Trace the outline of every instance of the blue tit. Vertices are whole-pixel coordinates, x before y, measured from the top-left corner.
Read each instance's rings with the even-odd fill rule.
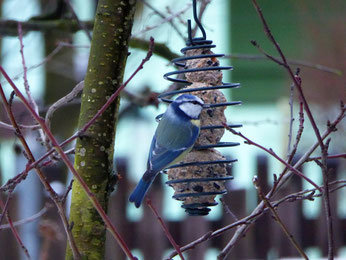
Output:
[[[199,117],[204,105],[204,103],[199,97],[188,94],[184,94],[175,99],[168,107],[166,111],[163,115],[159,123],[152,141],[147,162],[147,169],[135,189],[129,197],[129,201],[134,203],[137,208],[139,207],[148,189],[160,171],[175,163],[181,161],[184,157],[192,148],[199,135],[200,127],[200,121]]]

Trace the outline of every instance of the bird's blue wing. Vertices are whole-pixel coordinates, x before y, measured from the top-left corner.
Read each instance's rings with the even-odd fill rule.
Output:
[[[199,128],[189,122],[184,122],[184,124],[178,124],[178,126],[174,124],[175,122],[171,120],[166,120],[164,117],[160,122],[154,137],[151,144],[148,161],[148,174],[153,175],[165,168],[170,164],[185,151],[193,146],[198,136],[199,132]]]
[[[181,118],[177,116],[175,116],[171,110],[167,110],[167,112],[163,116],[157,128],[155,136],[156,136],[156,141],[160,147],[164,147],[170,150],[182,149],[190,147],[194,144],[199,134],[199,129],[196,125],[192,124],[190,120]]]
[[[144,176],[143,175],[144,179],[149,179],[153,177],[160,171],[166,167],[170,164],[185,151],[185,150],[190,147],[183,147],[179,149],[174,149],[172,150],[165,147],[159,145],[156,140],[156,137],[154,136],[151,146],[151,147],[148,160],[148,170],[147,172]]]

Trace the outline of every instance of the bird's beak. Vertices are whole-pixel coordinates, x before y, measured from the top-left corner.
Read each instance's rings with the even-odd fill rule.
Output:
[[[204,103],[203,108],[210,108],[211,107],[210,104],[205,104]]]

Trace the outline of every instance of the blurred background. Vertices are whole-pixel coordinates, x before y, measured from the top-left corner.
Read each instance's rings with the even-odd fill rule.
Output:
[[[213,52],[227,54],[220,61],[222,65],[230,65],[234,67],[233,71],[224,73],[224,82],[241,82],[241,88],[223,92],[229,100],[242,101],[243,105],[226,109],[228,122],[243,125],[241,132],[252,140],[272,149],[284,159],[287,155],[288,136],[290,117],[289,99],[291,82],[283,68],[264,58],[249,41],[254,40],[264,49],[274,56],[278,56],[265,34],[261,23],[251,1],[223,0],[208,1],[202,20],[208,37],[216,46]],[[345,21],[346,5],[345,0],[325,1],[321,0],[283,1],[268,0],[259,2],[273,34],[286,55],[294,63],[293,68],[299,67],[305,93],[321,131],[325,131],[327,120],[333,120],[338,113],[340,99],[345,101],[346,65],[346,25]],[[122,177],[110,200],[109,213],[122,234],[139,259],[161,259],[172,249],[148,206],[137,209],[127,203],[128,195],[145,170],[148,150],[156,126],[155,117],[166,109],[166,104],[153,105],[149,102],[152,92],[164,92],[172,83],[163,79],[163,73],[175,70],[167,57],[154,55],[144,68],[131,82],[123,95],[115,143],[115,169]],[[28,69],[28,79],[32,94],[40,107],[40,112],[43,116],[51,104],[68,93],[79,82],[84,78],[87,66],[90,41],[83,30],[73,33],[52,30],[47,32],[29,32],[24,35],[24,53]],[[65,251],[65,236],[60,221],[54,208],[45,208],[50,200],[33,171],[26,180],[16,188],[10,206],[10,214],[14,220],[31,219],[17,228],[33,259],[63,259]],[[254,175],[260,176],[265,192],[271,188],[274,173],[279,174],[283,168],[281,164],[254,147],[243,144],[242,140],[226,132],[222,141],[240,142],[241,146],[219,149],[223,156],[239,159],[232,167],[233,180],[228,185],[229,193],[224,196],[225,202],[236,217],[240,219],[250,214],[259,201],[251,180]],[[153,35],[156,42],[166,45],[172,53],[180,55],[180,49],[184,47],[187,33],[186,20],[192,18],[191,0],[171,1],[146,0],[139,1],[133,33],[133,38],[147,40]],[[221,204],[213,208],[208,217],[188,217],[178,202],[172,199],[173,190],[164,183],[168,178],[163,174],[156,181],[149,195],[165,220],[178,244],[184,245],[200,237],[208,231],[217,229],[233,222],[235,217],[226,213]],[[313,201],[294,202],[282,205],[279,211],[290,230],[312,259],[326,257],[327,247],[325,227],[320,198]],[[232,252],[229,259],[273,259],[298,257],[297,253],[268,214],[260,218]],[[62,0],[1,0],[1,20],[27,21],[32,18],[39,19],[71,19],[71,13]],[[27,161],[13,132],[0,127],[0,181],[1,185],[25,169]],[[8,24],[0,23],[1,64],[19,87],[23,88],[23,70],[16,28],[11,30]],[[335,241],[337,257],[346,260],[346,188],[332,194],[333,216],[335,223]],[[73,134],[76,129],[79,107],[78,99],[54,113],[52,124],[53,133],[61,141]],[[232,230],[219,237],[201,245],[187,254],[187,259],[214,259],[232,236]],[[0,231],[0,259],[26,259],[8,228]],[[71,177],[62,163],[43,169],[57,192],[63,193]],[[70,0],[80,21],[89,21],[93,19],[97,1]],[[146,51],[132,44],[124,78],[128,78],[145,55]],[[333,136],[330,147],[330,154],[345,153],[345,122]],[[303,154],[316,140],[307,119],[298,154]],[[304,164],[302,171],[319,185],[323,182],[320,169],[314,162]],[[294,177],[277,198],[312,186]],[[335,169],[333,179],[346,179],[345,160],[330,160],[330,167]],[[45,153],[37,139],[39,135],[34,131],[26,131],[27,139],[37,157]],[[32,119],[21,104],[15,100],[14,105],[18,121],[23,124],[33,124]],[[110,238],[107,250],[107,259],[126,259]],[[297,96],[294,91],[294,132],[298,126],[298,111]],[[1,105],[0,112],[0,121],[9,122]],[[9,95],[11,89],[2,77],[1,82]],[[167,21],[169,17],[176,17],[172,19],[175,29]],[[1,192],[0,197],[5,200],[7,195]]]

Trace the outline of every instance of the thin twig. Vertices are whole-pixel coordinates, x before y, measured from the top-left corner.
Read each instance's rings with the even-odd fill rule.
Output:
[[[341,154],[329,155],[325,158],[328,159],[335,159],[339,158],[346,159],[346,153]],[[309,161],[314,161],[323,159],[322,158],[322,156],[317,156],[319,157],[311,157],[307,159],[307,163]]]
[[[50,54],[49,54],[40,62],[31,66],[27,68],[27,72],[28,72],[34,69],[38,68],[43,65],[49,61],[62,50],[64,46],[59,44],[58,45]],[[13,81],[17,80],[23,75],[24,71],[18,74],[13,77],[12,78]],[[4,85],[8,83],[8,81],[4,80],[0,83]]]
[[[168,229],[163,220],[160,216],[155,208],[152,203],[150,199],[146,199],[146,202],[149,207],[152,211],[158,220],[162,228],[163,229],[166,236],[182,260],[184,260],[185,259],[180,250],[180,248],[175,241]]]
[[[194,248],[198,245],[210,239],[214,238],[231,229],[241,225],[250,225],[268,210],[268,208],[263,207],[260,211],[254,212],[242,219],[217,230],[208,232],[201,237],[184,246],[180,248],[182,253],[183,252]],[[321,192],[316,194],[317,189],[313,188],[287,195],[279,200],[272,202],[272,206],[275,208],[283,203],[288,202],[292,202],[296,200],[311,200],[314,198],[323,196]],[[334,192],[342,188],[346,187],[346,180],[340,180],[329,183],[330,188],[331,188],[330,192]],[[177,255],[177,251],[172,251],[169,255],[165,260],[170,260]],[[342,184],[334,188],[332,187],[337,185]],[[316,148],[318,145],[316,143]]]
[[[28,218],[13,222],[13,227],[23,225],[34,221],[38,219],[42,216],[48,211],[49,205],[45,205],[40,211],[29,217]],[[10,224],[4,224],[0,226],[0,230],[2,229],[6,229],[11,228]]]
[[[10,199],[11,201],[12,195],[13,190],[10,190],[8,193],[8,194],[4,207],[3,206],[2,211],[0,219],[0,232],[1,230],[1,225],[4,218],[8,209],[9,203]]]
[[[309,189],[290,194],[276,201],[272,202],[273,208],[277,207],[281,204],[287,202],[293,202],[299,200],[314,200],[314,198],[318,198],[322,196],[322,193],[316,193],[317,189],[313,188]],[[331,182],[328,185],[330,189],[330,193],[334,192],[343,188],[346,186],[346,179],[342,179],[344,180],[339,180]],[[323,185],[320,187],[323,188]]]
[[[172,15],[167,17],[160,22],[159,22],[152,26],[148,26],[142,30],[138,32],[133,34],[133,36],[138,37],[138,36],[156,28],[160,27],[161,25],[171,21],[177,17],[182,15],[183,14],[192,7],[190,2],[185,8]]]
[[[29,171],[35,168],[37,169],[56,163],[58,157],[55,157],[54,160],[49,160],[42,163],[42,161],[52,154],[56,150],[52,148],[52,149],[47,152],[42,156],[38,159],[33,162],[26,165],[26,169],[14,177],[8,180],[4,185],[0,187],[0,191],[7,191],[13,189],[22,181],[26,178]],[[70,154],[74,152],[74,148],[72,148],[65,151],[66,155]],[[67,144],[68,143],[64,142],[59,146],[63,146]]]
[[[295,76],[292,70],[289,65],[285,56],[278,43],[275,39],[271,32],[262,12],[256,0],[252,0],[252,1],[257,12],[263,25],[265,33],[269,39],[275,47],[282,61],[280,61],[262,50],[258,47],[267,57],[275,62],[280,65],[284,66],[296,87],[303,103],[306,112],[308,117],[316,136],[322,151],[324,146],[324,145],[318,128],[309,106],[305,97],[303,91],[301,84],[301,79]],[[253,40],[253,43],[256,47],[256,44]]]
[[[116,98],[132,79],[142,68],[144,64],[151,56],[153,52],[153,48],[154,40],[155,39],[151,38],[152,42],[149,48],[148,54],[146,58],[142,62],[132,75],[128,79],[128,80],[121,85],[116,92],[113,93],[107,101],[94,116],[94,117],[89,120],[89,122],[85,125],[78,131],[70,137],[65,140],[58,145],[61,147],[63,147],[71,142],[85,133],[88,129],[95,121],[109,106]],[[11,179],[3,186],[0,189],[4,191],[9,189],[12,185],[24,180],[28,172],[34,168],[38,167],[40,163],[54,152],[57,151],[53,148],[52,148],[38,159],[27,166],[25,170],[21,173],[15,177]],[[11,79],[7,75],[7,79],[11,82],[11,86],[15,86]],[[1,66],[0,67],[0,71],[6,73]]]
[[[214,238],[231,229],[235,227],[237,227],[244,224],[248,224],[250,220],[255,218],[262,214],[262,212],[259,213],[250,215],[233,223],[214,231],[210,231],[203,235],[203,236],[180,248],[181,252],[185,252],[186,251],[194,248],[198,245],[210,239]],[[170,259],[177,255],[177,251],[172,251],[169,255],[167,259]]]
[[[323,191],[322,195],[324,204],[326,221],[327,223],[328,248],[328,259],[330,260],[334,259],[334,241],[333,228],[333,224],[331,212],[330,198],[329,195],[330,194],[329,189],[328,180],[329,172],[327,162],[329,144],[331,139],[329,138],[326,142],[322,151],[322,156],[321,163],[323,182]]]
[[[20,98],[27,109],[41,126],[43,130],[48,137],[54,148],[59,154],[66,165],[73,174],[74,178],[77,179],[91,201],[93,205],[98,212],[100,216],[104,221],[107,228],[118,243],[126,255],[131,259],[136,259],[132,254],[125,242],[118,232],[98,201],[97,199],[83,179],[78,173],[59,144],[50,130],[45,123],[45,121],[36,113],[5,71],[1,65],[0,67],[0,71],[8,81],[16,93],[16,95]],[[114,94],[110,97],[106,103],[96,114],[78,133],[84,133],[93,123],[107,108],[116,98],[134,76],[142,69],[144,64],[149,60],[152,55],[152,50],[154,46],[154,40],[155,39],[151,38],[151,44],[148,51],[146,56],[139,65],[135,71],[124,84],[121,85]],[[80,136],[79,134],[76,136]]]
[[[318,70],[329,73],[335,74],[341,77],[343,73],[338,69],[328,67],[324,65],[313,63],[308,61],[292,59],[287,59],[288,64],[290,65],[294,65],[302,67],[305,67]],[[232,53],[234,54],[229,54],[224,56],[224,58],[234,59],[251,60],[249,61],[262,60],[269,60],[267,59],[269,58],[264,55],[243,54],[236,54]],[[278,57],[273,56],[277,61]]]
[[[254,184],[260,198],[265,204],[269,209],[275,217],[275,219],[278,223],[282,229],[285,234],[293,245],[304,259],[308,259],[307,255],[305,253],[293,236],[289,231],[285,225],[282,221],[277,212],[274,208],[271,203],[268,199],[264,194],[258,182],[257,176],[254,176],[253,181]]]
[[[299,142],[300,144],[301,137],[303,133],[304,127],[304,123],[305,119],[304,118],[304,113],[303,104],[304,103],[300,102],[299,107],[299,125],[298,130],[296,135],[296,139],[292,150],[289,157],[288,162],[289,163],[292,161],[296,153],[298,146]]]
[[[28,97],[29,102],[31,106],[35,109],[36,112],[38,112],[38,107],[31,94],[30,87],[28,83],[27,76],[27,68],[24,56],[24,48],[23,41],[22,26],[20,22],[18,24],[18,36],[20,44],[20,52],[22,61],[23,71],[23,78],[25,91]]]
[[[57,195],[47,180],[43,173],[40,169],[36,168],[37,175],[57,207],[58,211],[67,235],[68,241],[72,249],[73,255],[75,259],[79,260],[81,257],[72,235],[71,230],[69,227],[68,221],[64,211],[64,207],[59,200]],[[34,162],[35,158],[22,133],[18,126],[13,113],[10,105],[7,100],[1,84],[0,85],[0,94],[3,100],[4,106],[14,128],[16,129],[15,132],[16,135],[21,142],[24,149],[29,162]],[[41,118],[19,90],[14,84],[6,73],[0,65],[0,69],[5,78],[7,79],[19,98],[21,99],[26,107],[40,124]]]
[[[154,7],[149,3],[145,0],[141,0],[145,6],[146,5],[149,8],[156,14],[162,18],[165,19],[167,19],[166,16],[157,9]],[[173,20],[170,20],[169,22],[172,27],[183,40],[185,41],[185,37],[184,36],[179,29],[175,24]]]
[[[18,124],[18,127],[22,130],[36,130],[40,128],[40,126],[38,125],[24,125]],[[15,130],[12,125],[8,124],[4,122],[0,121],[0,128],[3,128],[9,130]]]
[[[294,173],[308,182],[318,189],[320,189],[318,185],[313,182],[312,180],[307,177],[302,173],[298,170],[286,162],[275,153],[271,148],[269,149],[266,148],[251,140],[245,136],[240,132],[238,132],[231,128],[225,123],[223,124],[226,129],[231,132],[235,135],[239,136],[247,141],[245,143],[249,145],[253,145],[261,149],[269,154],[275,158],[283,164],[288,168]]]
[[[336,131],[336,126],[342,121],[345,116],[346,108],[342,101],[340,103],[340,112],[337,116],[334,121],[329,124],[328,127],[322,135],[322,140],[328,137],[332,132]],[[278,180],[274,185],[267,195],[269,198],[275,194],[287,181],[291,176],[292,172],[285,168],[281,174]],[[233,247],[240,239],[244,237],[245,233],[249,230],[250,226],[257,218],[253,218],[250,222],[243,225],[238,228],[232,238],[231,242]],[[297,161],[293,167],[297,169],[302,166],[319,145],[319,141],[318,141],[310,147],[301,158]],[[257,207],[252,211],[251,215],[256,215],[260,216],[263,211],[265,206],[263,202],[262,202],[257,205]]]
[[[63,205],[65,205],[69,192],[72,190],[72,186],[74,181],[74,179],[71,179],[69,186],[68,186],[64,195],[61,200]]]
[[[72,90],[72,91],[60,99],[50,106],[46,114],[45,118],[45,122],[50,129],[51,123],[51,119],[56,110],[57,110],[77,97],[78,95],[82,90],[84,86],[84,81],[80,81]]]
[[[290,89],[290,97],[289,101],[290,115],[289,129],[288,134],[287,154],[288,159],[290,156],[292,140],[293,125],[294,119],[293,111],[293,107],[294,101],[293,103],[294,95],[294,84],[291,84]]]
[[[20,44],[20,52],[22,61],[23,71],[24,88],[30,104],[33,108],[38,115],[39,113],[39,109],[37,104],[31,94],[30,88],[27,77],[27,68],[25,59],[24,54],[23,34],[22,29],[22,25],[19,21],[18,26],[18,36]],[[41,140],[44,140],[44,135],[43,131],[39,128],[36,130],[38,130]]]
[[[65,0],[65,2],[68,6],[71,12],[73,17],[77,22],[80,28],[84,31],[87,36],[90,42],[92,39],[90,31],[85,24],[85,23],[80,20],[77,15],[74,9],[72,4],[71,4],[70,0]]]
[[[4,212],[4,210],[5,206],[3,202],[0,197],[0,207],[4,215],[5,213],[6,217],[8,223],[9,223],[11,230],[17,242],[22,249],[27,258],[28,259],[30,260],[31,258],[29,253],[27,249],[23,243],[21,238],[18,232],[14,226],[11,218],[8,212],[9,211]]]
[[[223,198],[221,196],[220,200],[223,207],[226,213],[230,215],[233,219],[234,221],[238,221],[239,220],[238,218],[230,209]]]
[[[259,6],[258,5],[256,0],[252,0],[254,6],[261,20],[266,34],[269,39],[274,45],[282,60],[282,62],[278,62],[272,59],[280,65],[284,66],[295,85],[297,89],[304,106],[306,112],[313,129],[317,138],[322,154],[322,166],[323,182],[325,187],[323,190],[324,204],[325,208],[325,212],[327,220],[328,244],[328,258],[331,260],[334,256],[334,242],[333,235],[331,214],[330,207],[328,185],[328,179],[327,175],[328,173],[326,161],[327,153],[327,149],[328,149],[324,143],[321,135],[311,111],[307,101],[304,95],[301,83],[301,79],[293,74],[292,70],[288,64],[285,56],[278,43],[271,32],[267,23]],[[270,55],[264,54],[269,58]]]
[[[239,227],[236,231],[232,238],[231,243],[232,247],[240,240],[249,229],[250,225],[262,215],[266,211],[265,207],[264,202],[260,202],[250,215],[238,221],[217,230],[211,233],[209,232],[203,236],[180,248],[182,253],[193,248],[199,244],[205,241],[213,238],[220,235],[225,232],[235,227]],[[345,116],[346,109],[343,103],[341,101],[340,108],[341,106],[340,112],[337,116],[333,122],[331,122],[326,130],[322,135],[322,139],[327,138],[331,133],[335,131],[336,127],[342,120]],[[275,194],[290,177],[291,175],[289,171],[285,168],[281,175],[283,176],[277,184],[271,190],[266,196],[269,197]],[[299,168],[310,156],[315,150],[318,147],[319,143],[317,142],[311,146],[299,160],[295,163],[294,168]],[[334,185],[340,183],[344,184],[332,190],[333,191],[342,188],[346,186],[346,180],[339,181],[333,182],[329,185]],[[170,259],[178,254],[174,251],[169,255]],[[305,192],[311,192],[314,190],[321,190],[320,186],[319,189],[314,189],[308,190]],[[275,207],[277,203],[281,203],[285,201],[275,202],[274,207]],[[288,197],[284,200],[288,200],[291,198]],[[205,236],[208,237],[205,239],[201,239]]]

